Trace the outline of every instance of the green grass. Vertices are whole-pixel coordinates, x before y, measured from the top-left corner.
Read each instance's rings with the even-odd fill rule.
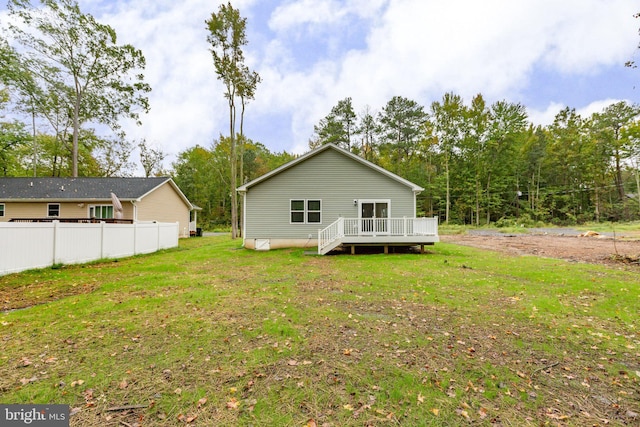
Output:
[[[193,425],[305,425],[350,426],[373,425],[632,425],[640,411],[639,272],[530,256],[514,257],[443,243],[435,245],[427,255],[308,256],[298,249],[258,252],[245,250],[226,236],[181,240],[179,248],[127,259],[31,271],[0,278],[0,301],[6,311],[0,315],[0,403],[68,403],[77,413],[70,419],[73,426],[134,425],[156,426]]]

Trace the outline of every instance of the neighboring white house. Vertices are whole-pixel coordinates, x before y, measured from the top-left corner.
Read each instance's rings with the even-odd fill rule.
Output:
[[[432,244],[439,241],[436,218],[416,218],[416,195],[424,189],[366,160],[332,144],[326,144],[301,156],[270,172],[238,188],[238,192],[243,196],[244,214],[242,219],[243,225],[244,244],[246,248],[262,250],[287,247],[318,247],[318,252],[324,254],[340,246],[351,246],[352,252],[356,246],[373,245],[386,247],[396,245],[408,246]]]

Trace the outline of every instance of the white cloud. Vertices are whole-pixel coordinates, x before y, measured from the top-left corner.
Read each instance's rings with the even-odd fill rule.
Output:
[[[324,66],[312,68],[307,74],[306,84],[320,89],[323,93],[307,89],[305,93],[320,95],[322,99],[307,99],[306,120],[298,114],[298,126],[310,135],[314,124],[340,99],[351,95],[359,109],[368,104],[379,109],[394,95],[406,96],[422,102],[425,107],[448,91],[453,91],[468,99],[480,92],[489,100],[501,99],[516,100],[529,84],[535,68],[551,74],[593,74],[606,66],[623,63],[637,41],[637,23],[631,17],[638,7],[630,0],[587,0],[558,2],[554,0],[507,1],[503,0],[441,2],[418,0],[398,0],[389,3],[382,16],[372,21],[365,49],[353,49],[335,60],[339,69],[335,75]],[[288,20],[279,19],[283,29],[313,21],[311,9],[302,7],[306,2],[296,2],[289,10]],[[322,9],[313,8],[318,20],[328,19],[323,11],[338,7],[336,2],[327,1]],[[558,93],[556,100],[561,101],[564,94]]]
[[[299,1],[288,2],[277,7],[272,14],[269,20],[269,25],[272,30],[279,32],[285,32],[297,28],[312,26],[316,27],[320,25],[332,25],[338,23],[344,22],[345,18],[349,16],[369,19],[377,15],[380,10],[385,4],[387,0],[356,0],[348,1],[326,0],[297,0]]]
[[[595,101],[587,105],[575,110],[579,115],[584,118],[589,118],[592,114],[597,113],[601,113],[608,107],[613,104],[623,101],[627,101],[629,100],[611,99],[601,100]]]
[[[589,76],[604,86],[616,84],[602,72],[632,58],[638,43],[638,21],[631,16],[639,11],[637,0],[455,0],[284,0],[271,9],[256,0],[233,1],[248,20],[250,43],[246,50],[247,61],[262,77],[255,99],[249,106],[250,115],[266,125],[249,136],[258,141],[275,140],[271,136],[277,127],[278,138],[271,150],[305,151],[314,126],[341,99],[351,95],[357,112],[367,105],[379,111],[392,96],[401,95],[416,100],[427,108],[447,91],[459,93],[468,103],[476,93],[482,93],[489,102],[500,99],[516,102],[538,96],[536,89],[531,87],[532,76],[537,76],[536,84],[545,85],[547,99],[536,98],[536,105],[548,105],[541,111],[528,109],[533,123],[548,124],[564,105],[572,103],[563,88],[543,79],[560,76],[565,79]],[[147,60],[145,75],[154,90],[150,95],[151,111],[143,120],[143,127],[127,126],[131,136],[146,139],[173,154],[198,144],[207,145],[220,134],[228,133],[227,108],[221,84],[217,81],[207,44],[204,20],[218,9],[219,1],[189,0],[178,2],[167,0],[80,0],[80,6],[115,28],[121,43],[130,43],[142,50]],[[581,103],[596,105],[598,100],[586,92]],[[639,100],[639,95],[631,92],[627,98]]]
[[[553,123],[556,115],[563,109],[566,108],[566,105],[558,103],[550,103],[545,110],[528,109],[529,121],[536,126],[545,126],[549,125]]]

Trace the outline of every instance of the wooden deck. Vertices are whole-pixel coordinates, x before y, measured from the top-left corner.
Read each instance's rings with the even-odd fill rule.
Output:
[[[341,246],[351,247],[351,251],[355,254],[355,248],[359,246],[379,246],[385,248],[386,254],[391,246],[420,246],[422,252],[425,245],[432,245],[439,241],[438,230],[438,219],[434,218],[340,218],[318,233],[318,254],[325,254]]]

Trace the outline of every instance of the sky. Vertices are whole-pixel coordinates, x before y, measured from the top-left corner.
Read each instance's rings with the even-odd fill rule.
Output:
[[[586,117],[621,99],[640,104],[640,70],[623,66],[628,59],[640,62],[640,18],[633,18],[640,10],[637,0],[238,0],[231,2],[247,20],[248,45],[244,49],[247,65],[262,77],[254,99],[246,108],[245,134],[274,152],[305,153],[314,127],[342,98],[351,97],[356,114],[368,108],[377,113],[394,96],[403,96],[421,104],[427,109],[449,91],[461,95],[467,104],[480,92],[488,103],[504,100],[525,105],[533,124],[549,125],[557,113],[568,105]],[[152,88],[149,113],[142,116],[142,127],[124,121],[128,137],[135,140],[143,140],[167,153],[169,166],[179,153],[197,145],[210,147],[214,140],[228,133],[228,108],[222,84],[217,79],[208,43],[205,22],[221,3],[209,0],[78,0],[81,10],[115,29],[120,44],[129,43],[142,51],[146,59],[145,78]],[[0,20],[6,20],[6,8],[2,5]]]

